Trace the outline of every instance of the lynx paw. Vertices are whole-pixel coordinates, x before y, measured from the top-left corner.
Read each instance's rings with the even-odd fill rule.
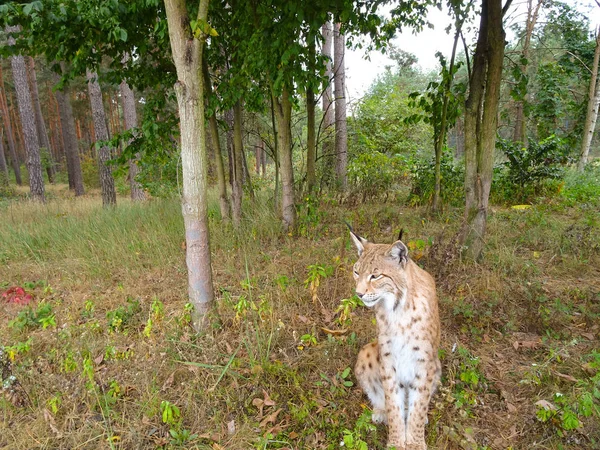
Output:
[[[387,424],[387,415],[385,411],[380,409],[374,409],[372,413],[372,422],[375,423],[382,423]]]

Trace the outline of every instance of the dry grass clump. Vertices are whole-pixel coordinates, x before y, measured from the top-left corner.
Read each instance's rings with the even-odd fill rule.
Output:
[[[461,262],[453,250],[458,210],[437,219],[427,218],[421,210],[387,204],[347,206],[322,198],[317,214],[301,216],[301,236],[280,235],[278,219],[261,199],[249,208],[240,231],[219,222],[217,203],[210,204],[213,264],[217,300],[209,331],[195,336],[189,324],[182,224],[177,200],[156,200],[136,206],[123,199],[115,209],[103,210],[97,197],[55,200],[42,207],[30,204],[2,204],[5,225],[0,231],[1,290],[21,284],[36,297],[30,306],[4,305],[0,310],[0,372],[4,381],[13,375],[0,400],[0,449],[77,448],[319,449],[354,448],[384,449],[386,429],[370,425],[366,400],[355,385],[351,369],[360,347],[376,336],[372,315],[352,297],[353,283],[349,270],[355,258],[343,220],[351,222],[359,233],[377,242],[393,242],[402,227],[413,257],[437,277],[443,326],[443,384],[432,404],[427,432],[429,446],[440,449],[595,448],[600,441],[597,391],[599,387],[598,320],[600,313],[599,252],[570,243],[569,227],[598,226],[577,210],[535,207],[528,211],[498,210],[490,218],[487,257],[480,263]]]

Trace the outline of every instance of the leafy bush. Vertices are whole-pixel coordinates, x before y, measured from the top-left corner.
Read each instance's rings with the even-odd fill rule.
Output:
[[[518,202],[529,201],[534,197],[542,195],[557,195],[561,187],[556,183],[552,183],[553,180],[559,180],[564,176],[565,166],[570,160],[568,153],[568,148],[564,141],[553,134],[540,142],[530,141],[527,148],[523,147],[521,143],[502,139],[497,142],[497,147],[502,150],[508,160],[496,169],[496,177],[492,188],[500,201]]]
[[[96,160],[90,157],[83,157],[81,161],[82,178],[85,185],[89,188],[100,188],[100,181],[98,167]]]
[[[451,151],[445,149],[442,155],[441,162],[441,199],[443,204],[454,206],[460,206],[464,204],[464,169],[462,166],[455,164]],[[435,189],[435,158],[427,160],[421,159],[415,160],[411,168],[412,186],[408,201],[412,205],[425,205],[431,203]]]
[[[395,155],[391,157],[377,151],[373,151],[360,154],[359,156],[351,161],[348,167],[348,180],[354,191],[362,194],[362,200],[364,201],[368,198],[373,198],[384,193],[386,200],[394,184],[402,179],[405,175],[407,171],[407,165],[405,159],[399,155]]]
[[[564,183],[564,187],[561,192],[561,196],[567,205],[571,206],[584,204],[597,207],[600,203],[600,160],[587,165],[585,172],[581,173],[574,171],[570,171],[565,174]]]

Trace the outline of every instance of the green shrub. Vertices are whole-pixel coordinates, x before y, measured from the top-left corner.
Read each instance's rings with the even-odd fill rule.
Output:
[[[407,164],[405,159],[399,155],[390,156],[377,151],[363,153],[351,161],[348,167],[348,181],[353,190],[358,193],[362,193],[362,200],[364,201],[368,198],[374,198],[383,194],[387,198],[395,183],[399,182],[405,175],[407,171]]]
[[[455,163],[451,150],[445,149],[440,162],[441,178],[441,199],[443,204],[454,206],[460,206],[464,204],[464,167]],[[430,204],[433,198],[435,187],[435,158],[427,160],[421,159],[415,160],[411,168],[412,185],[408,201],[412,206]]]
[[[565,174],[564,182],[564,186],[561,192],[561,196],[565,203],[570,206],[581,205],[600,206],[600,160],[588,165],[583,173],[576,172],[575,170],[569,171]]]
[[[84,184],[89,188],[100,188],[100,182],[98,165],[96,160],[88,156],[81,158],[81,164],[82,176]]]

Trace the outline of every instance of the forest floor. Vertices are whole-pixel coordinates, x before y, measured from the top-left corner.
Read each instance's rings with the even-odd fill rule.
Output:
[[[424,209],[401,206],[401,201],[347,205],[327,197],[302,203],[298,237],[280,234],[278,220],[263,203],[245,205],[249,212],[239,232],[220,222],[216,201],[209,206],[216,304],[209,331],[198,337],[189,325],[183,227],[178,200],[152,200],[138,206],[121,197],[116,209],[103,209],[97,194],[74,200],[62,186],[50,189],[48,205],[42,207],[21,200],[0,202],[0,296],[0,370],[4,384],[0,396],[0,449],[142,449],[151,448],[248,449],[384,449],[387,428],[371,425],[367,400],[356,385],[352,369],[359,348],[376,337],[372,314],[353,297],[352,264],[357,258],[343,221],[351,222],[357,232],[375,242],[394,242],[401,227],[415,261],[433,274],[437,281],[442,325],[443,383],[431,404],[426,434],[430,449],[600,449],[600,220],[597,205],[571,205],[554,199],[522,210],[495,206],[490,216],[485,257],[480,264],[458,261],[452,239],[460,221],[460,210],[451,210],[431,219]]]

